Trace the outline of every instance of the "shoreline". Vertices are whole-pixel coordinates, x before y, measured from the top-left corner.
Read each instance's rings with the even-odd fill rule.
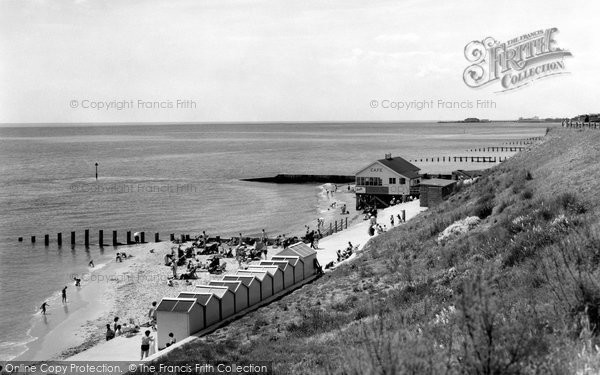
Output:
[[[133,256],[117,264],[111,256],[103,268],[86,273],[80,289],[75,288],[72,281],[68,283],[69,293],[64,318],[54,325],[44,324],[42,319],[36,321],[37,314],[32,317],[32,326],[28,332],[33,338],[26,346],[26,350],[12,360],[59,360],[74,356],[105,341],[105,325],[113,322],[113,317],[118,316],[121,323],[128,323],[130,318],[142,325],[152,301],[160,301],[161,297],[177,295],[180,291],[193,289],[195,284],[207,283],[210,279],[221,277],[203,272],[198,273],[199,278],[192,281],[192,286],[186,286],[184,282],[180,282],[174,287],[167,286],[167,279],[171,274],[170,268],[163,265],[163,256],[170,251],[172,246],[178,246],[170,241],[120,246],[116,251],[124,251]],[[308,223],[295,225],[281,233],[291,236],[302,236],[307,228],[316,229],[316,219],[322,216],[327,224],[348,217],[348,229],[359,217],[354,208],[354,193],[346,190],[329,195],[325,192],[329,184],[316,185],[315,219]],[[235,258],[225,258],[221,261],[227,263],[227,273],[236,272],[238,265]],[[350,213],[342,216],[340,206],[345,203]],[[61,302],[58,298],[51,309],[59,308]],[[335,208],[329,206],[334,201],[338,203]],[[337,187],[347,189],[348,183]],[[269,251],[271,256],[273,249],[269,247]]]

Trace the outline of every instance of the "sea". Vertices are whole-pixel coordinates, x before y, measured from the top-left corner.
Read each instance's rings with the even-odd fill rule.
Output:
[[[507,142],[545,135],[548,123],[454,123],[412,122],[408,123],[277,123],[101,125],[78,124],[0,127],[0,360],[9,360],[22,354],[36,337],[32,336],[32,325],[40,318],[39,307],[46,300],[52,307],[60,304],[60,291],[71,275],[85,272],[91,259],[99,266],[113,259],[113,246],[98,247],[98,230],[104,230],[104,244],[112,244],[112,230],[117,230],[123,243],[126,231],[145,231],[147,240],[153,240],[153,233],[158,231],[164,241],[170,233],[206,233],[226,237],[242,232],[247,235],[258,234],[264,228],[268,234],[301,233],[304,225],[317,219],[321,189],[317,184],[277,184],[242,181],[246,178],[273,176],[280,173],[349,175],[388,153],[408,159],[421,159],[446,156],[487,155],[509,156],[513,153],[466,152],[472,148],[502,145]],[[414,163],[429,173],[448,173],[455,169],[478,169],[490,167],[490,163],[450,163],[425,162]],[[90,229],[90,248],[83,247],[83,231]],[[70,246],[70,231],[76,231],[76,246]],[[44,246],[44,234],[50,234],[50,246]],[[57,233],[62,233],[62,246],[57,246]],[[30,237],[37,236],[33,245]]]

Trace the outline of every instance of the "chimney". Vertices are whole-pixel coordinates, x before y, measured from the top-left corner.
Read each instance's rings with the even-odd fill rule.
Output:
[[[386,160],[390,160],[392,159],[392,155],[391,153],[387,153],[386,155],[385,153],[385,158]]]

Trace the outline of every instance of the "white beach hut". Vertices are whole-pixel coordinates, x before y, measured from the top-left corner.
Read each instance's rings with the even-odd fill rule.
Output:
[[[294,266],[290,262],[286,261],[261,261],[258,265],[265,266],[278,266],[283,273],[284,290],[294,285],[295,281],[294,276]]]
[[[195,299],[198,304],[202,307],[204,313],[202,317],[203,319],[200,330],[206,328],[219,321],[220,321],[220,301],[211,293],[198,292],[194,291],[187,292],[181,292],[177,298]]]
[[[276,265],[249,265],[247,270],[255,270],[260,271],[264,270],[270,274],[273,280],[273,294],[277,294],[284,289],[284,275],[282,270]]]
[[[199,293],[211,293],[219,300],[220,308],[220,320],[226,319],[231,316],[235,313],[235,297],[233,292],[229,290],[229,288],[225,286],[196,285],[194,292]]]
[[[157,345],[159,349],[164,348],[170,340],[169,333],[173,333],[176,340],[181,340],[202,329],[204,318],[204,310],[197,302],[195,298],[163,298],[157,307],[156,311],[157,319]]]
[[[274,255],[269,261],[277,262],[281,261],[284,262],[288,262],[293,268],[293,272],[294,284],[299,282],[304,279],[304,264],[302,260],[301,260],[299,256],[282,256]]]
[[[234,305],[235,307],[234,312],[237,313],[245,309],[249,306],[249,290],[248,286],[241,281],[233,281],[221,280],[223,281],[211,280],[208,285],[213,286],[221,286],[228,287],[232,292],[234,296]]]
[[[262,301],[269,297],[273,295],[273,278],[271,274],[264,270],[255,270],[250,269],[246,270],[238,270],[236,274],[241,276],[250,275],[255,276],[261,285],[261,293],[260,297]]]
[[[248,291],[248,306],[251,306],[260,302],[261,300],[261,282],[253,275],[223,275],[223,281],[240,281],[247,287]]]
[[[303,280],[316,274],[316,251],[306,244],[301,242],[299,242],[281,251],[272,258],[272,260],[280,260],[279,257],[282,256],[298,256],[302,261],[304,267]]]

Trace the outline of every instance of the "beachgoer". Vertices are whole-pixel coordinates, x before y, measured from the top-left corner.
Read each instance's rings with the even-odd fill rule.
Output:
[[[116,258],[116,262],[122,262],[121,255],[120,253],[117,253]]]
[[[118,324],[119,318],[119,317],[115,317],[114,320],[113,328],[115,331],[116,333]]]
[[[401,223],[402,221],[400,214],[397,214],[398,222]]]
[[[46,315],[46,307],[50,305],[46,302],[45,302],[41,305],[40,310],[41,310],[43,315]]]
[[[142,336],[141,349],[141,359],[145,358],[144,357],[144,356],[148,357],[148,355],[150,347],[151,342],[154,341],[154,338],[150,336],[150,330],[146,330],[145,333],[146,334]]]
[[[93,260],[90,260],[89,265],[88,263],[89,267],[94,268],[95,266]]]
[[[115,329],[115,336],[119,336],[122,335],[122,327],[121,325],[117,325]]]
[[[106,327],[106,341],[109,341],[115,337],[115,332],[111,329],[110,324],[107,324]]]
[[[168,347],[176,343],[176,340],[173,333],[171,331],[168,336],[170,337],[170,339],[168,343],[167,342],[166,347]]]
[[[391,227],[395,226],[394,225],[394,217],[395,216],[391,215],[390,218]]]
[[[62,303],[66,303],[67,301],[67,297],[66,293],[67,287],[66,285],[62,290]]]
[[[153,301],[151,305],[151,307],[148,313],[148,317],[150,320],[151,326],[154,328],[156,324],[156,314],[157,302],[155,301]]]
[[[261,236],[262,242],[266,244],[267,242],[267,235],[264,228],[263,230],[262,228],[262,238]]]
[[[172,266],[173,278],[177,278],[177,261],[174,260],[172,263]]]
[[[80,287],[81,285],[81,279],[80,279],[76,277],[74,277],[75,285],[76,287]]]

